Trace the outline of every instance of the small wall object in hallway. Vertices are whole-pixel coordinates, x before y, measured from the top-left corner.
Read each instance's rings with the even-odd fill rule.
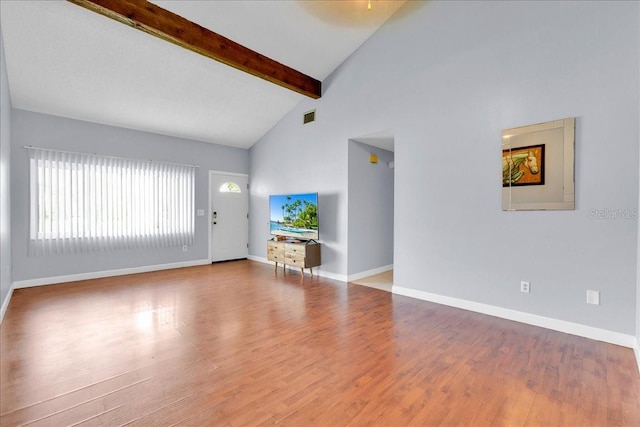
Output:
[[[545,173],[544,175],[545,161],[544,157],[545,149],[545,144],[523,147],[502,151],[502,161],[503,187],[514,186],[537,185],[544,185]]]

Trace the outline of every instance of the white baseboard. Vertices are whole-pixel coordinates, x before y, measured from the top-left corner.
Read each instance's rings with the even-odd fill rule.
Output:
[[[12,288],[16,289],[78,281],[140,273],[187,267],[210,264],[210,260],[196,260],[194,261],[189,261],[164,264],[129,268],[77,274],[25,280],[17,281],[13,282]]]
[[[358,280],[367,277],[393,270],[393,264],[373,269],[350,275],[348,275],[348,281],[350,282]]]
[[[318,267],[314,267],[314,273],[322,277],[347,283],[347,276],[330,272],[324,271]],[[250,260],[270,265],[274,266],[274,262],[270,261],[266,258],[257,256],[249,255],[248,258]],[[288,269],[293,269],[293,266],[287,266]]]
[[[639,343],[637,336],[635,339],[634,351],[638,368],[639,374],[640,372],[640,341]]]
[[[273,262],[270,261],[263,257],[260,257],[252,255],[248,255],[247,259],[254,261],[266,264],[269,264],[273,265]]]
[[[338,281],[343,282],[346,284],[348,282],[347,277],[346,275],[340,274],[324,271],[319,269],[318,271],[318,275],[329,279]]]
[[[9,303],[11,299],[14,288],[13,285],[10,288],[8,293],[5,299],[2,303],[2,305],[0,309],[0,325],[2,322],[5,314],[8,308]]]
[[[471,311],[515,321],[561,332],[627,347],[637,349],[637,341],[634,336],[579,324],[499,307],[426,292],[398,286],[392,286],[392,293]],[[636,360],[640,351],[636,349]]]

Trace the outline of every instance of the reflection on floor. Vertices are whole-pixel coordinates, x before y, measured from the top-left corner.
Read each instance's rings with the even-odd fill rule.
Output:
[[[367,277],[351,282],[352,283],[365,286],[374,288],[390,292],[393,284],[393,269],[385,272],[375,275]]]

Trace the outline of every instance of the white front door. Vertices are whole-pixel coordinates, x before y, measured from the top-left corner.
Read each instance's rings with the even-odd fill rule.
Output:
[[[210,182],[211,202],[209,215],[210,225],[210,257],[212,262],[247,258],[248,254],[248,176],[239,174],[226,174],[210,171]]]

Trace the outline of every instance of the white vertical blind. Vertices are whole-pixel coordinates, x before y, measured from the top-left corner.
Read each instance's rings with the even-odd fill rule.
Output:
[[[30,182],[31,219],[29,252],[33,255],[55,254],[124,248],[192,245],[194,237],[194,207],[195,167],[193,166],[115,158],[77,153],[72,153],[28,147],[30,163]]]

